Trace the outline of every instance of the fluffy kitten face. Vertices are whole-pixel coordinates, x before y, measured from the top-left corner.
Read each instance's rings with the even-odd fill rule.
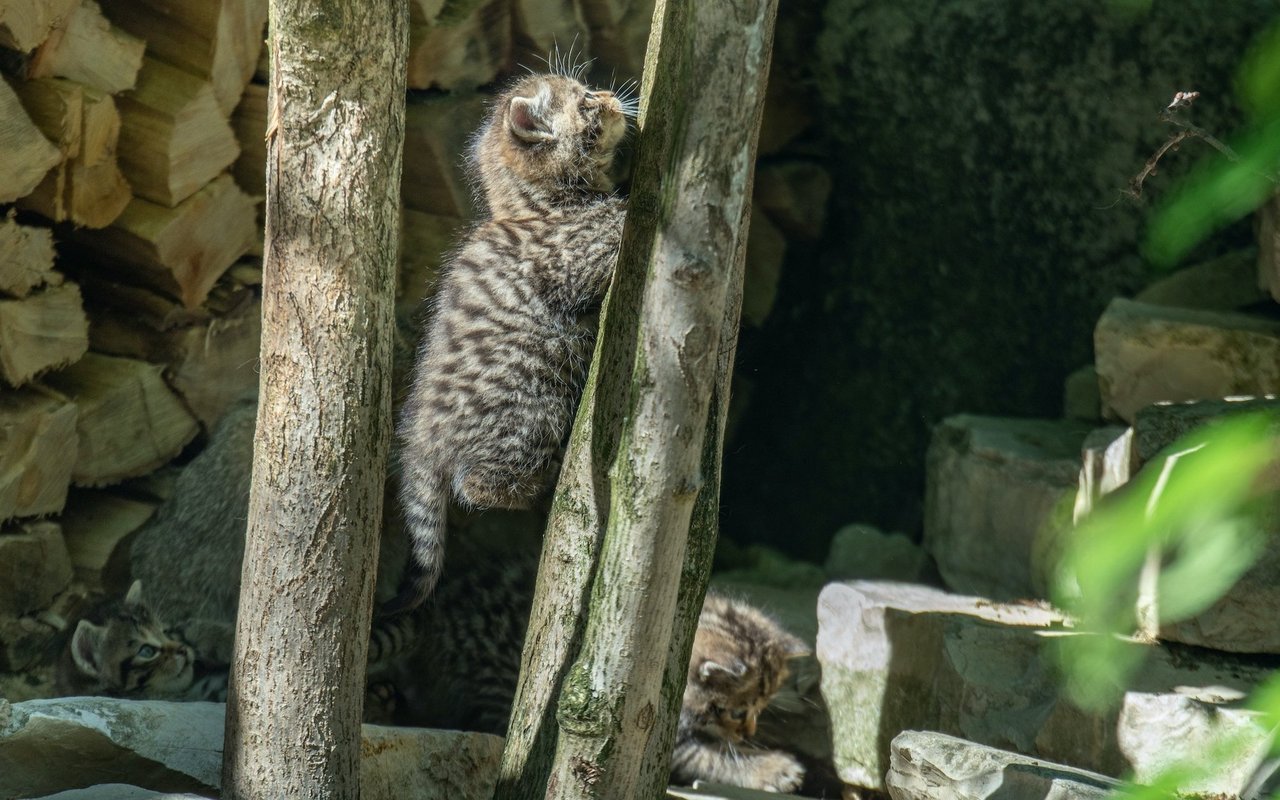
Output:
[[[140,581],[135,581],[123,602],[108,615],[102,625],[81,619],[72,638],[71,653],[76,668],[87,677],[98,681],[104,691],[125,696],[162,696],[181,693],[190,687],[193,681],[194,653],[190,647],[169,635],[142,599]]]
[[[611,92],[591,89],[572,76],[554,74],[527,76],[498,99],[489,120],[475,144],[472,156],[493,218],[516,216],[538,210],[539,205],[557,206],[586,191],[607,192],[613,188],[608,173],[617,147],[626,133],[626,109],[622,101]]]
[[[717,595],[708,595],[702,611],[693,647],[683,704],[683,713],[694,728],[709,736],[737,743],[755,734],[758,716],[773,698],[788,675],[787,661],[809,653],[806,644],[780,627],[775,621],[751,606]]]

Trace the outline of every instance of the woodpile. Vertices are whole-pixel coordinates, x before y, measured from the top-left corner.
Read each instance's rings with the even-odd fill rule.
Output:
[[[256,389],[267,146],[269,54],[264,46],[267,0],[0,0],[0,546],[58,555],[39,596],[47,618],[0,607],[0,672],[36,661],[52,636],[49,622],[93,592],[119,592],[127,585],[129,542],[162,500],[173,469],[162,469],[213,426],[233,400]],[[653,0],[412,0],[397,310],[407,320],[432,291],[437,270],[476,210],[464,167],[467,144],[497,88],[523,70],[596,59],[590,75],[616,84],[640,76]],[[823,200],[809,191],[810,165],[779,160],[758,186],[745,318],[757,326],[770,314],[788,242],[818,235]]]
[[[128,543],[161,501],[135,482],[176,458],[239,395],[255,388],[259,330],[260,238],[255,203],[261,193],[266,87],[254,87],[242,103],[262,51],[267,0],[0,0],[0,180],[0,256],[0,547],[48,564],[13,582],[22,591],[39,584],[40,600],[0,608],[0,667],[20,668],[44,651],[64,596],[121,591],[129,576]],[[246,126],[243,110],[232,120],[238,106],[257,114]],[[258,181],[248,180],[256,161]]]

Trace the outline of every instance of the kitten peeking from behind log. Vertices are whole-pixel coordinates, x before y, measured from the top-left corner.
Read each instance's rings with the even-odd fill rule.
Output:
[[[498,98],[470,148],[469,161],[484,212],[445,264],[418,352],[413,385],[397,426],[402,470],[401,503],[413,543],[416,567],[386,611],[392,614],[418,606],[437,584],[442,562],[447,510],[451,497],[471,508],[528,508],[552,486],[559,472],[561,452],[582,390],[597,331],[595,315],[612,278],[625,216],[625,201],[614,194],[609,172],[634,108],[611,92],[589,89],[578,71],[525,76]]]

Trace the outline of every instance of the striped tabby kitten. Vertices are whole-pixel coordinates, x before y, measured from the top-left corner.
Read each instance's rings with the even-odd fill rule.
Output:
[[[55,688],[62,695],[105,695],[135,698],[161,698],[174,699],[184,694],[191,688],[194,678],[195,654],[192,648],[168,633],[143,600],[141,581],[135,581],[122,601],[110,603],[99,609],[98,622],[82,619],[74,631],[70,644],[56,667]]]
[[[442,269],[440,284],[420,347],[412,388],[400,419],[403,512],[413,541],[416,570],[388,611],[402,611],[422,603],[440,575],[448,505],[451,497],[472,508],[528,508],[554,481],[559,469],[559,455],[581,392],[596,333],[594,315],[611,280],[625,216],[625,201],[614,195],[608,173],[626,129],[626,106],[610,92],[589,90],[574,76],[554,74],[527,76],[499,98],[471,147],[470,162],[486,210]]]
[[[799,789],[806,772],[800,761],[789,753],[752,746],[746,741],[756,733],[757,718],[778,691],[787,676],[789,659],[809,654],[809,646],[780,627],[773,619],[746,603],[709,592],[704,603],[694,641],[672,759],[672,782],[687,784],[699,780],[773,792],[790,792]]]

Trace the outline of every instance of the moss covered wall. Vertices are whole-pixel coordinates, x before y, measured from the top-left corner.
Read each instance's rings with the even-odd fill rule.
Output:
[[[1124,16],[1100,0],[830,0],[822,6],[791,0],[780,13],[814,17],[802,62],[820,119],[814,145],[837,179],[824,242],[813,251],[791,251],[776,312],[764,330],[744,340],[740,365],[753,386],[742,434],[726,453],[725,532],[741,541],[764,541],[819,557],[837,525],[860,520],[915,533],[919,527],[927,431],[942,417],[957,412],[1057,416],[1065,374],[1091,360],[1091,329],[1106,300],[1144,284],[1149,275],[1137,248],[1147,208],[1121,199],[1119,191],[1169,133],[1156,115],[1179,89],[1202,92],[1192,117],[1210,130],[1228,132],[1237,119],[1229,84],[1248,42],[1280,9],[1277,0],[1156,0],[1145,14]],[[1194,141],[1172,156],[1147,190],[1155,198],[1207,148]]]

